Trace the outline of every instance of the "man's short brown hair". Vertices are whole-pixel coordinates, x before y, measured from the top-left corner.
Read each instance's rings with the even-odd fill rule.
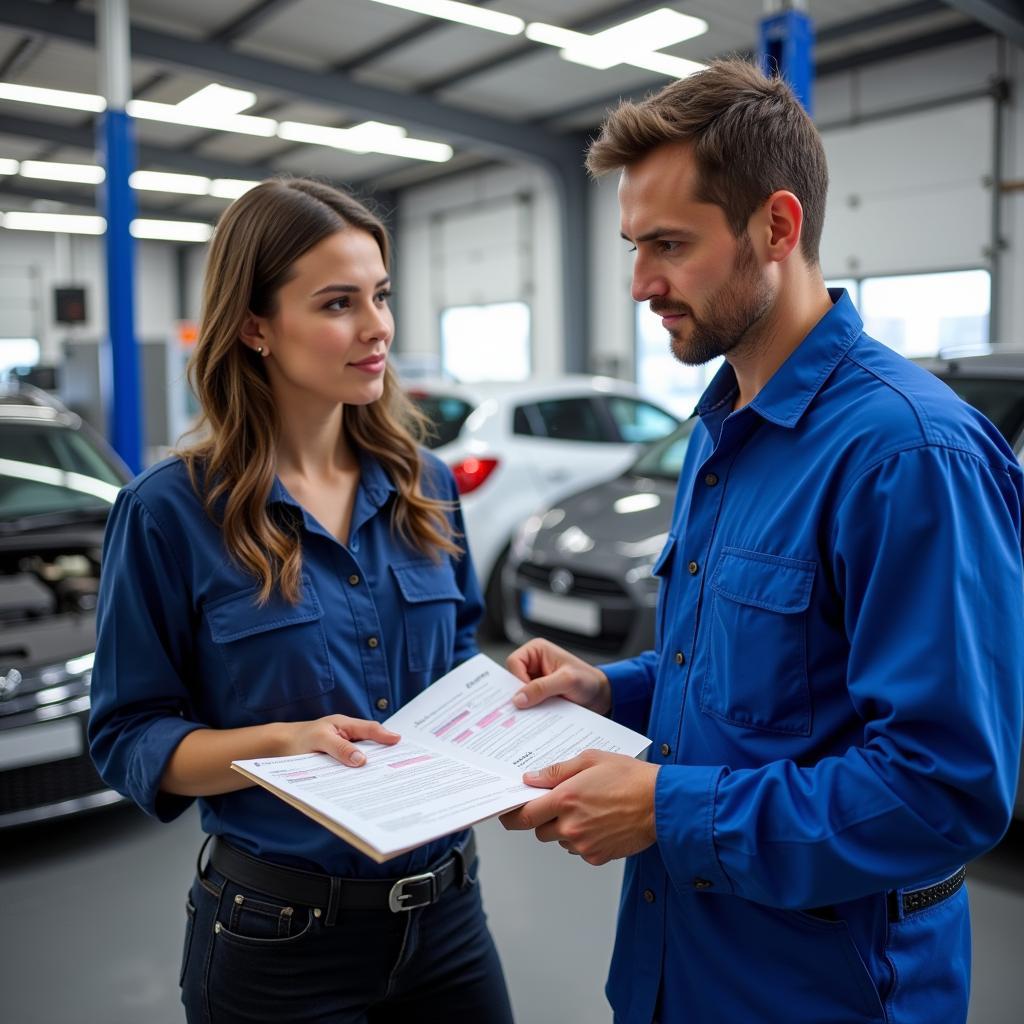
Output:
[[[633,164],[661,145],[672,142],[692,142],[699,178],[697,200],[721,206],[735,236],[740,237],[746,230],[750,215],[776,190],[790,191],[800,200],[804,215],[800,249],[808,265],[817,265],[829,175],[821,139],[810,117],[782,79],[767,77],[751,63],[740,60],[721,60],[637,103],[623,102],[609,115],[587,155],[587,169],[596,176]]]

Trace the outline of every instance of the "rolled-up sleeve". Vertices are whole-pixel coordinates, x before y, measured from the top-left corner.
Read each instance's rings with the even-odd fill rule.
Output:
[[[194,720],[193,705],[186,682],[192,647],[190,601],[183,571],[160,527],[135,491],[125,488],[118,497],[108,522],[104,545],[97,619],[97,646],[93,673],[89,735],[91,755],[103,780],[158,820],[171,821],[188,807],[192,799],[160,792],[159,785],[172,753],[185,735],[202,726]]]
[[[863,743],[807,767],[786,759],[739,771],[663,766],[659,775],[657,803],[659,850],[672,879],[686,889],[700,875],[744,897],[774,906],[808,907],[834,903],[949,872],[997,843],[1010,821],[1020,761],[1024,683],[1024,586],[1021,562],[1021,481],[1016,464],[992,465],[972,453],[938,446],[924,446],[887,457],[861,475],[839,504],[832,537],[832,573],[841,596],[850,648],[847,683],[850,702],[863,723]]]

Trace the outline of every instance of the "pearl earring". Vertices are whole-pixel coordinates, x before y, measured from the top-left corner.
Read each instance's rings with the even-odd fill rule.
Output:
[[[263,356],[264,354],[264,349],[262,346],[258,346],[260,347],[257,347],[256,351],[258,355]]]

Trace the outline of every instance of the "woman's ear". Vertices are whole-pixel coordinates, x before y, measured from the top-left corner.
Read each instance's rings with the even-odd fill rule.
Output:
[[[244,319],[239,331],[239,336],[245,345],[261,355],[268,351],[268,346],[263,319],[249,312]]]

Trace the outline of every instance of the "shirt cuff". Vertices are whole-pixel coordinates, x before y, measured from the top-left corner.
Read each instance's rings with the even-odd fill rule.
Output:
[[[658,848],[667,872],[673,884],[681,894],[703,891],[714,893],[732,893],[733,886],[720,865],[715,848],[713,829],[716,794],[720,780],[727,773],[725,768],[717,766],[663,765],[659,769],[655,791],[655,819]]]
[[[172,716],[164,716],[157,719],[142,733],[135,745],[127,778],[128,794],[143,811],[163,822],[169,822],[184,812],[196,798],[161,792],[159,786],[170,758],[182,739],[191,732],[204,726]]]
[[[644,672],[638,670],[634,659],[599,666],[609,680],[611,691],[611,704],[610,717],[615,721],[641,734],[646,734],[651,710],[651,687],[650,680]]]

